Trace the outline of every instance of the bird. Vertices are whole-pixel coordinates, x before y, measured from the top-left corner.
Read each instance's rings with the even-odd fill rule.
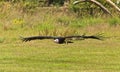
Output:
[[[73,43],[73,42],[69,40],[76,39],[83,39],[81,40],[87,39],[91,39],[102,40],[102,37],[101,36],[89,35],[91,36],[81,35],[76,35],[78,36],[72,35],[74,36],[33,36],[25,37],[21,37],[21,40],[24,42],[35,40],[40,40],[49,39],[53,39],[55,43],[60,44],[67,43],[65,44],[72,43]]]

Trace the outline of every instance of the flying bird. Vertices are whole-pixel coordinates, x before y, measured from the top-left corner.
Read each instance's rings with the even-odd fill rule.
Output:
[[[102,37],[100,36],[95,36],[93,35],[89,36],[81,35],[79,36],[64,36],[66,37],[58,36],[35,36],[25,37],[21,37],[21,39],[24,43],[25,42],[33,40],[37,40],[40,39],[38,40],[49,39],[53,39],[55,43],[61,44],[66,43],[73,43],[69,40],[76,39],[93,39],[102,40]]]

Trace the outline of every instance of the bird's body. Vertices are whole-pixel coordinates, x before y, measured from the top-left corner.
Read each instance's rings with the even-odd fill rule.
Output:
[[[54,39],[55,44],[56,43],[60,43],[59,44],[65,43],[65,38],[61,37]]]
[[[53,39],[55,43],[61,44],[66,43],[73,43],[67,39],[71,39],[74,38],[78,39],[82,38],[83,39],[90,39],[88,38],[94,39],[101,40],[101,38],[97,36],[89,36],[81,35],[79,36],[68,36],[64,37],[58,36],[60,37],[56,36],[34,36],[28,37],[24,37],[20,38],[23,40],[21,41],[27,42],[28,41],[35,40],[40,39],[38,40],[49,39]]]

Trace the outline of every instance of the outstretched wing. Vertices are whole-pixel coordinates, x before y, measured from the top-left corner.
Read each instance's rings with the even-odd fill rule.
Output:
[[[29,37],[21,37],[21,40],[25,42],[33,40],[41,39],[39,40],[46,39],[54,39],[56,37],[48,36],[33,36]]]
[[[82,35],[78,36],[68,36],[64,38],[69,38],[73,39],[71,38],[80,39],[93,39],[102,40],[104,38],[102,36],[96,35],[87,36],[85,35]]]
[[[102,37],[100,36],[82,36],[83,39],[93,39],[102,40]]]
[[[78,35],[80,36],[67,36],[64,38],[70,38],[68,39],[77,38],[82,38],[82,36]]]

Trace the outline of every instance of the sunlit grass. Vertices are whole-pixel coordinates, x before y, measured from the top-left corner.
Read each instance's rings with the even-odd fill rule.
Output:
[[[120,33],[119,18],[105,18],[107,19],[100,18],[96,18],[92,17],[88,18],[78,18],[73,15],[72,14],[68,15],[65,13],[55,10],[53,10],[49,8],[41,8],[33,14],[22,13],[18,10],[13,8],[13,9],[6,8],[6,10],[4,9],[5,12],[1,12],[0,17],[0,68],[0,72],[115,72],[120,71],[120,55],[119,57],[120,51],[120,36],[119,38]],[[81,35],[85,33],[87,35],[94,35],[99,33],[103,33],[103,36],[107,37],[102,41],[96,40],[82,40],[72,41],[75,43],[65,44],[60,44],[60,45],[53,42],[53,40],[38,40],[27,42],[22,42],[19,37],[21,36],[25,37],[30,36],[43,35],[60,36],[77,35]],[[9,9],[8,11],[7,13],[7,9]]]
[[[107,38],[102,41],[96,40],[88,40],[76,41],[72,41],[75,43],[67,44],[60,44],[60,45],[53,42],[53,40],[39,40],[28,42],[23,42],[19,39],[19,35],[28,36],[39,35],[39,32],[36,32],[36,28],[34,31],[34,29],[28,30],[30,29],[22,30],[23,28],[16,30],[5,30],[0,31],[1,33],[1,38],[5,38],[4,42],[1,42],[0,49],[0,61],[1,61],[0,65],[1,67],[0,68],[1,72],[10,72],[8,71],[16,72],[23,71],[27,72],[28,71],[33,72],[37,71],[38,72],[51,72],[49,71],[56,72],[80,72],[100,72],[119,71],[119,66],[120,68],[119,61],[120,60],[119,53],[120,49],[119,48],[120,46],[119,41],[120,43],[119,34],[120,34],[119,30],[119,26],[115,27],[114,26],[112,27],[108,25],[103,25],[98,25],[90,26],[78,29],[76,30],[80,33],[78,34],[83,34],[85,31],[87,35],[91,35],[95,34],[99,32],[104,32],[105,36],[107,36],[111,38]],[[71,32],[72,31],[68,28],[69,29],[62,29],[59,31],[58,32],[64,33],[64,30],[68,31],[67,33]],[[54,31],[47,31],[52,33]],[[116,36],[118,37],[113,37]]]
[[[0,57],[1,65],[0,63],[1,68],[0,69],[7,72],[8,71],[16,72],[23,71],[29,71],[33,72],[35,71],[39,72],[44,71],[48,72],[50,71],[54,72],[58,71],[67,72],[73,71],[74,72],[86,71],[95,72],[100,72],[119,71],[119,59],[120,61],[119,54],[119,41],[113,40],[108,40],[110,39],[103,41],[92,40],[74,41],[74,43],[70,44],[64,44],[60,45],[53,43],[53,41],[52,40],[34,41],[23,43],[21,41],[17,41],[10,43],[2,43],[0,50]]]

